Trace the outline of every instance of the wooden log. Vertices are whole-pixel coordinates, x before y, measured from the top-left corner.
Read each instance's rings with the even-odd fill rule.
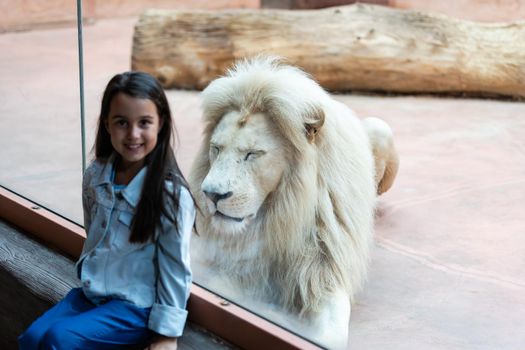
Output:
[[[223,74],[234,60],[262,53],[279,55],[308,72],[325,88],[332,91],[366,90],[411,93],[415,92],[466,93],[472,95],[504,95],[525,98],[525,21],[502,24],[487,24],[460,20],[438,15],[371,5],[357,4],[327,9],[298,11],[282,10],[169,11],[149,10],[141,16],[135,28],[132,53],[132,69],[146,71],[158,77],[166,87],[202,89],[212,80]]]

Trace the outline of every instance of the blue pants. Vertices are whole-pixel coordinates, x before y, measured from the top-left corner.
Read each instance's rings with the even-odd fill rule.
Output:
[[[130,303],[119,300],[111,300],[104,304],[98,306],[90,302],[85,296],[81,288],[71,289],[67,296],[35,321],[31,325],[18,339],[20,350],[97,349],[112,349],[127,348],[131,345],[147,344],[155,333],[146,328],[151,308],[140,308]]]

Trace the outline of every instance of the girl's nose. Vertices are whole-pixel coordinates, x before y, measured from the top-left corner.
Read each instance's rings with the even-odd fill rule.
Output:
[[[139,137],[140,133],[140,128],[137,126],[131,125],[128,130],[128,137],[132,139],[137,138]]]

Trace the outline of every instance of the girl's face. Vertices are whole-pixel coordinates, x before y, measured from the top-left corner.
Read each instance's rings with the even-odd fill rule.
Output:
[[[112,145],[115,150],[122,158],[122,166],[125,168],[131,167],[138,169],[142,167],[146,156],[153,151],[157,143],[157,138],[162,126],[162,122],[158,114],[156,106],[152,101],[148,99],[132,97],[123,93],[118,93],[111,101],[109,115],[105,122],[105,126],[111,138]]]

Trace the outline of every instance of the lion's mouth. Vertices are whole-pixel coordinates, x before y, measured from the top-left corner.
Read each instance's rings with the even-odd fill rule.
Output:
[[[217,210],[215,213],[215,215],[221,218],[235,221],[236,222],[241,222],[245,219],[243,218],[238,218],[230,216],[227,215]]]

